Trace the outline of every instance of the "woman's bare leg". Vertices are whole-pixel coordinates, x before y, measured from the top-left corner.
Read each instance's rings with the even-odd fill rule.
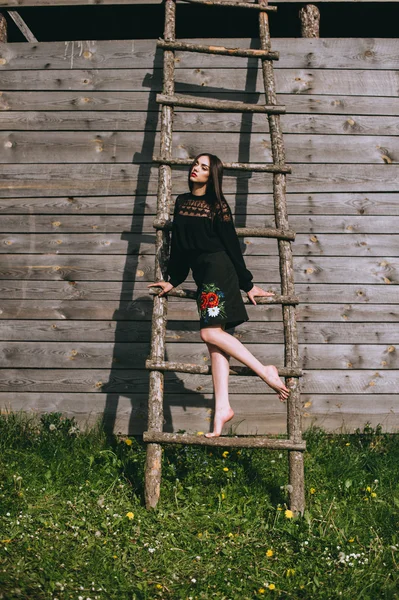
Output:
[[[238,339],[223,330],[220,325],[204,327],[200,331],[201,339],[207,343],[210,343],[222,350],[228,355],[232,356],[250,368],[262,378],[270,387],[276,391],[279,397],[280,401],[286,400],[289,394],[289,390],[278,376],[278,372],[275,366],[271,365],[264,365],[255,357],[249,351]]]
[[[229,357],[212,343],[206,342],[207,344],[211,359],[213,387],[214,386],[215,404],[213,432],[204,435],[207,437],[216,437],[221,435],[224,424],[233,418],[234,414],[229,401],[228,385],[229,371]]]

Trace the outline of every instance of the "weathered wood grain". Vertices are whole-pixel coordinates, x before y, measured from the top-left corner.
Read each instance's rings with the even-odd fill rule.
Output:
[[[0,409],[2,413],[22,411],[39,416],[48,412],[60,412],[67,417],[76,419],[82,431],[93,426],[104,417],[116,434],[141,435],[146,428],[147,416],[147,394],[127,394],[79,393],[61,392],[57,394],[42,392],[0,392]],[[318,394],[302,394],[302,405],[309,404],[302,412],[302,420],[304,431],[314,424],[328,432],[343,433],[353,433],[356,428],[363,428],[367,420],[375,428],[379,423],[384,431],[394,433],[398,432],[399,426],[397,407],[392,394],[368,395],[342,394],[338,395]],[[236,414],[231,424],[233,431],[238,434],[286,434],[286,409],[273,395],[269,395],[266,404],[263,394],[253,395],[250,403],[246,394],[231,394],[231,400]],[[166,393],[164,399],[165,420],[164,431],[209,431],[213,399],[211,394],[201,394],[200,399],[194,394],[185,394],[173,395]]]
[[[70,301],[75,300],[93,302],[97,307],[101,302],[117,301],[123,303],[152,303],[152,296],[148,293],[147,282],[134,282],[128,285],[122,282],[90,281],[37,281],[10,279],[8,280],[0,280],[0,299],[7,301],[14,299],[22,302],[32,300]],[[296,290],[301,303],[307,303],[330,304],[334,303],[382,305],[388,312],[391,307],[399,302],[396,286],[383,285],[383,290],[381,284],[371,285],[331,284],[296,284]],[[266,289],[279,294],[279,285],[266,283],[261,285]],[[182,301],[169,296],[169,306]],[[185,284],[181,288],[195,290],[195,284]],[[60,307],[57,302],[53,307]],[[176,310],[172,306],[170,310]]]
[[[10,386],[14,392],[49,392],[66,393],[82,392],[90,393],[94,392],[128,394],[145,394],[148,390],[148,372],[144,370],[120,369],[115,371],[108,369],[44,369],[15,369],[10,367],[0,370],[0,391],[9,392]],[[356,370],[350,371],[333,370],[329,371],[315,370],[306,372],[301,381],[303,394],[357,394],[374,395],[389,394],[391,399],[399,384],[399,371],[391,370]],[[166,393],[177,395],[193,392],[202,405],[203,399],[202,394],[212,394],[212,375],[173,374],[165,371],[165,387]],[[230,394],[258,394],[275,396],[275,393],[269,393],[267,385],[257,377],[244,377],[236,376],[230,378]]]
[[[45,215],[32,215],[28,221],[24,214],[4,214],[0,222],[0,231],[6,233],[28,233],[34,231],[36,235],[42,233],[59,235],[72,234],[103,234],[102,241],[112,240],[112,233],[122,234],[126,240],[131,239],[131,235],[140,234],[140,243],[152,244],[155,233],[153,225],[154,217],[150,216],[128,215],[123,216],[117,215],[65,215],[61,216]],[[348,216],[318,215],[310,216],[294,215],[289,219],[290,226],[299,234],[306,234],[309,244],[318,244],[317,240],[324,240],[322,233],[336,235],[345,234],[348,238],[348,244],[353,240],[362,240],[358,236],[368,234],[397,234],[399,227],[399,216]],[[246,217],[239,215],[235,215],[235,227],[247,226],[251,227],[260,226],[271,228],[275,226],[274,217],[270,215],[259,215],[251,214]],[[259,238],[249,237],[245,240],[253,244],[257,240],[262,244]],[[392,248],[395,248],[396,237],[392,237]],[[55,251],[62,253],[60,247],[56,247]],[[128,248],[128,253],[132,253],[132,249]],[[12,247],[5,251],[13,251]],[[295,240],[293,247],[297,245]],[[126,249],[121,253],[126,253]]]
[[[106,281],[153,281],[153,258],[146,256],[134,256],[114,255],[102,256],[101,260],[91,255],[37,255],[9,254],[4,256],[0,268],[0,279],[19,278],[69,280],[75,281],[100,279]],[[313,257],[309,258],[297,257],[295,261],[295,273],[297,281],[303,283],[383,283],[387,284],[397,283],[399,262],[397,258],[386,258],[353,257],[349,263],[346,257]],[[254,276],[254,282],[260,283],[265,280],[269,283],[275,283],[280,281],[278,270],[277,258],[267,257],[247,256],[246,261],[247,266]],[[191,274],[186,281],[193,282]]]
[[[156,169],[148,165],[138,165],[124,164],[120,165],[100,164],[74,165],[73,171],[69,165],[28,165],[22,170],[20,165],[0,165],[0,195],[4,197],[23,196],[59,196],[63,194],[72,195],[110,195],[156,193]],[[399,187],[399,166],[394,164],[374,165],[338,165],[325,164],[321,170],[318,165],[297,164],[293,173],[289,177],[289,185],[292,193],[339,192],[396,192]],[[234,192],[239,184],[245,180],[245,189],[250,193],[271,193],[271,175],[254,172],[250,178],[245,172],[233,176],[227,173],[224,177],[224,190],[228,193]],[[173,194],[185,192],[187,188],[187,171],[176,168],[173,175]]]
[[[149,343],[133,343],[79,342],[49,342],[41,341],[39,352],[36,342],[0,341],[0,368],[41,368],[44,364],[46,369],[72,368],[81,369],[101,368],[124,369],[144,369],[149,349]],[[345,370],[377,368],[382,371],[399,369],[398,353],[394,345],[323,345],[299,345],[299,356],[301,367],[306,370],[323,369],[336,369]],[[210,359],[205,344],[177,344],[169,342],[164,349],[167,361],[187,362],[197,365],[210,365]],[[284,347],[280,344],[248,344],[247,348],[264,364],[274,364],[281,367],[284,363]],[[230,363],[232,367],[243,364],[231,358]],[[180,377],[181,373],[175,374]]]
[[[1,306],[2,328],[6,319],[25,319],[40,320],[44,319],[93,320],[116,320],[120,321],[151,320],[152,303],[144,295],[143,299],[139,299],[132,302],[103,300],[98,304],[92,300],[64,300],[1,300]],[[396,306],[390,306],[383,304],[376,305],[328,303],[328,296],[326,292],[325,304],[307,304],[301,303],[297,308],[297,315],[298,321],[311,322],[339,322],[346,323],[365,322],[376,323],[388,321],[394,323],[399,322],[399,297]],[[246,302],[246,308],[251,322],[281,322],[281,307],[277,305],[253,305]],[[195,321],[198,317],[195,301],[180,300],[175,302],[169,301],[168,311],[169,319],[173,321]],[[7,335],[13,335],[7,328]]]
[[[66,233],[53,234],[29,233],[0,233],[0,254],[11,253],[40,254],[44,253],[71,254],[139,254],[154,255],[155,234],[125,233],[122,240],[120,234],[112,233],[84,233],[80,234]],[[315,234],[297,234],[293,246],[294,256],[399,256],[399,236],[394,234],[389,235],[379,234],[345,234],[344,240],[340,234]],[[274,239],[251,237],[245,237],[245,255],[273,256],[277,255],[277,245]],[[384,228],[384,222],[380,223],[377,229]],[[34,243],[31,242],[34,234]]]
[[[154,147],[145,145],[146,132],[114,132],[98,131],[91,132],[0,132],[0,163],[38,164],[65,163],[79,164],[90,163],[147,163],[151,161]],[[345,163],[390,164],[399,162],[399,136],[365,136],[361,135],[340,137],[331,135],[286,134],[285,138],[286,150],[286,159],[288,163]],[[267,134],[245,134],[217,132],[213,144],[213,151],[226,162],[241,162],[243,147],[247,147],[246,162],[271,164],[273,160],[270,138]],[[200,132],[193,133],[175,132],[173,136],[174,158],[192,158],[209,144],[209,134]],[[160,136],[157,132],[154,139],[155,148],[159,147]],[[137,148],[143,149],[138,153]]]
[[[143,87],[154,92],[162,92],[162,69],[117,69],[91,70],[54,70],[4,71],[2,75],[2,91],[52,90],[57,91],[73,90],[85,92],[112,90],[117,91],[142,91]],[[396,96],[399,78],[399,74],[396,70],[324,69],[288,69],[275,70],[278,94],[323,94],[348,95]],[[179,70],[175,86],[176,93],[193,93],[200,89],[215,92],[222,92],[227,95],[245,89],[252,72],[251,93],[264,94],[261,70],[246,68],[234,70],[234,78],[231,77],[226,69],[202,69],[190,68]],[[230,99],[240,100],[235,97]]]
[[[0,214],[29,214],[29,216],[44,214],[61,216],[66,215],[109,215],[113,217],[119,214],[135,216],[135,220],[146,214],[155,214],[156,197],[149,193],[147,195],[105,196],[77,196],[23,198],[19,197],[9,198],[0,198]],[[291,223],[294,215],[342,215],[344,220],[351,215],[399,216],[399,193],[384,192],[380,193],[361,193],[329,192],[331,193],[287,194],[287,199]],[[249,215],[258,215],[269,216],[274,214],[271,194],[263,193],[256,194],[252,193],[246,194],[238,192],[237,194],[227,193],[225,195],[235,215],[236,222],[247,221]],[[35,226],[39,223],[35,219]]]
[[[53,93],[49,91],[3,91],[0,96],[0,111],[96,111],[100,112],[112,111],[155,112],[160,109],[155,100],[156,92],[142,91],[93,91],[87,92],[57,91]],[[288,113],[297,114],[304,114],[363,115],[398,115],[399,99],[395,97],[380,96],[376,98],[375,93],[368,96],[354,96],[336,93],[319,95],[315,94],[303,95],[295,93],[282,93],[280,89],[277,95],[278,103],[285,105]],[[206,98],[233,99],[244,102],[261,103],[265,101],[260,94],[237,90],[232,94],[216,90],[205,92],[202,86],[199,90],[195,90],[195,96]],[[187,112],[189,109],[175,109],[179,112]],[[150,113],[148,119],[150,123],[154,120]]]
[[[0,131],[90,131],[94,133],[100,131],[145,131],[148,136],[149,132],[159,130],[159,113],[155,111],[85,111],[83,116],[77,111],[11,111],[0,112]],[[317,114],[285,114],[281,119],[282,130],[284,134],[299,134],[346,135],[388,136],[399,134],[399,116],[376,116],[347,114],[343,116]],[[213,111],[195,111],[185,112],[176,110],[174,118],[174,132],[213,132],[268,133],[268,124],[264,115],[254,114],[249,118],[238,113],[217,113]]]
[[[134,39],[136,40],[88,40],[64,42],[41,42],[37,44],[20,43],[0,44],[1,70],[19,69],[23,70],[36,69],[61,69],[146,68],[161,67],[162,53],[156,53],[156,40]],[[399,67],[399,62],[396,39],[384,38],[332,38],[312,39],[290,38],[274,38],[272,44],[274,50],[281,54],[276,68],[331,68],[394,69]],[[187,52],[178,52],[176,63],[176,69],[191,67],[244,68],[248,65],[247,59],[237,59],[223,56],[193,55]],[[230,46],[233,41],[229,38],[197,38],[195,43]],[[242,48],[259,47],[258,40],[249,38],[234,38],[234,46]],[[178,38],[182,41],[193,42],[193,38]]]
[[[150,334],[150,325],[148,320],[121,320],[107,321],[94,319],[77,321],[66,319],[61,309],[56,319],[50,320],[44,319],[40,314],[40,319],[22,319],[0,321],[2,334],[1,339],[8,339],[16,341],[26,340],[27,329],[41,341],[115,342],[115,336],[119,342],[148,342]],[[385,345],[387,349],[399,343],[399,333],[397,324],[386,322],[355,323],[349,322],[315,322],[298,322],[299,339],[301,344],[309,344],[338,345],[347,339],[353,344]],[[252,320],[233,332],[244,344],[283,344],[283,323]],[[197,316],[194,320],[186,322],[178,321],[171,321],[167,330],[167,342],[179,344],[201,344]]]

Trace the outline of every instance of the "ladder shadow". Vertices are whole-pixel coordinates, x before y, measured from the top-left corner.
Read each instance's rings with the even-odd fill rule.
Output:
[[[149,372],[145,368],[145,360],[150,354],[152,294],[137,294],[137,273],[140,269],[142,260],[140,249],[132,239],[132,232],[140,234],[140,243],[154,243],[156,233],[146,233],[144,219],[150,189],[151,169],[157,169],[157,165],[151,166],[151,156],[158,153],[155,147],[157,125],[160,119],[160,106],[156,102],[156,94],[160,89],[160,82],[151,74],[146,74],[142,84],[144,88],[149,88],[149,94],[143,140],[141,150],[134,152],[132,162],[139,165],[136,186],[132,193],[134,200],[130,230],[122,233],[121,239],[127,241],[126,258],[122,273],[121,290],[119,305],[112,317],[116,323],[111,367],[108,381],[103,384],[101,391],[106,394],[105,404],[101,420],[102,426],[108,438],[112,438],[115,431],[121,399],[128,399],[129,405],[128,435],[141,434],[146,428],[147,407],[149,383]],[[165,386],[173,390],[173,398],[178,398],[183,395],[191,397],[187,403],[164,401],[164,431],[169,432],[175,431],[171,409],[172,405],[179,405],[185,410],[195,407],[209,408],[209,403],[203,393],[190,390],[175,373],[169,372],[165,374]],[[241,94],[248,102],[248,94],[255,103],[262,94],[256,90],[258,60],[248,57],[245,89],[241,91],[202,86],[187,86],[191,95],[205,92],[213,97],[238,100]],[[238,162],[249,162],[253,115],[249,113],[243,113],[241,121],[238,154]],[[236,197],[242,202],[239,213],[236,217],[236,226],[245,227],[250,174],[245,173],[237,177]],[[162,62],[163,50],[156,48],[152,70]],[[181,331],[181,321],[168,321],[168,331]],[[194,147],[188,149],[191,158],[201,151],[209,151],[209,147],[198,150]],[[132,347],[132,361],[134,365],[130,366],[126,352],[126,347]],[[153,269],[144,275],[147,283],[153,281]],[[144,343],[142,353],[134,345],[139,343]],[[241,249],[245,254],[246,245],[240,240]],[[186,85],[179,83],[179,91],[184,91]],[[249,47],[257,47],[255,38]],[[130,367],[132,371],[132,376],[126,374]],[[194,331],[199,331],[197,323]],[[169,360],[165,352],[165,360]]]

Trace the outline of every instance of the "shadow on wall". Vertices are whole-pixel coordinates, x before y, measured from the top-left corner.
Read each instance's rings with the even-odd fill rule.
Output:
[[[128,398],[131,403],[128,430],[130,434],[145,430],[147,425],[147,400],[141,399],[148,395],[149,373],[145,368],[145,360],[150,354],[152,297],[149,293],[132,302],[129,311],[134,320],[120,320],[121,311],[126,312],[126,299],[133,297],[135,286],[134,275],[138,269],[139,251],[127,236],[128,245],[122,279],[120,306],[113,315],[116,324],[112,363],[109,381],[103,384],[102,391],[106,396],[102,425],[109,436],[115,431],[118,411]],[[158,148],[155,148],[156,124],[159,120],[160,108],[155,99],[159,86],[155,83],[152,74],[146,74],[142,86],[150,89],[143,143],[141,151],[134,154],[133,163],[139,164],[136,188],[133,192],[135,199],[132,218],[131,231],[142,233],[142,241],[155,241],[155,235],[146,236],[143,232],[144,224],[144,215],[143,204],[149,193],[151,170],[147,157],[158,154]],[[202,409],[210,408],[208,401],[203,394],[186,389],[183,381],[173,372],[165,373],[165,393],[171,396],[173,404],[181,405],[183,395],[191,397],[182,408],[185,410],[196,407]],[[250,162],[250,146],[253,114],[243,113],[242,117],[237,161],[242,162]],[[146,355],[140,357],[140,362],[131,366],[131,372],[125,379],[121,372],[121,361],[126,374],[126,342],[136,343],[141,342],[148,344]],[[251,94],[251,101],[256,102],[260,93],[256,93],[257,59],[249,58],[247,76],[244,93]],[[212,97],[237,100],[237,91],[217,88],[205,88],[199,85],[198,92],[208,92]],[[175,431],[172,417],[170,400],[164,399],[164,431],[171,432]],[[249,174],[243,174],[237,180],[237,195],[247,199]],[[236,218],[236,227],[245,227],[246,206],[244,204],[242,214]],[[154,67],[161,64],[163,52],[157,48],[154,60]],[[181,321],[168,321],[168,329],[181,330]],[[186,326],[194,325],[193,331],[198,332],[198,341],[200,341],[198,322],[185,321]],[[189,149],[193,156],[208,149],[194,147]],[[143,315],[142,305],[145,300],[149,301],[148,314]],[[154,281],[152,272],[146,278],[149,282]],[[256,47],[257,40],[253,39],[250,47]],[[193,85],[187,86],[193,95]],[[246,246],[241,239],[243,253]],[[143,370],[147,371],[146,376],[142,376]],[[158,117],[153,119],[155,111]]]

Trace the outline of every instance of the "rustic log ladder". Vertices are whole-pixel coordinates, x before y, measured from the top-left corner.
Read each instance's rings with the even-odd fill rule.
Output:
[[[231,447],[259,447],[273,449],[285,449],[289,451],[289,495],[290,507],[293,512],[304,514],[304,476],[303,453],[306,447],[301,429],[299,377],[303,374],[298,367],[298,343],[295,306],[299,302],[294,293],[293,262],[291,244],[296,235],[289,230],[285,195],[286,175],[292,171],[285,163],[285,155],[279,115],[285,112],[285,107],[277,104],[273,67],[273,60],[278,59],[278,52],[272,52],[267,12],[275,11],[276,7],[267,5],[267,0],[258,0],[259,4],[218,0],[183,0],[206,5],[232,6],[259,11],[259,25],[261,49],[242,49],[186,43],[175,41],[175,22],[176,0],[165,0],[165,21],[164,40],[158,41],[157,46],[164,50],[163,93],[157,95],[157,101],[162,105],[160,157],[153,157],[153,161],[159,164],[158,182],[157,214],[154,223],[156,233],[155,280],[162,280],[169,251],[171,184],[171,166],[176,165],[191,165],[191,159],[172,159],[172,137],[174,106],[237,112],[259,112],[267,114],[272,146],[273,164],[269,165],[249,163],[224,163],[225,168],[230,169],[272,173],[276,229],[256,228],[237,228],[237,235],[277,238],[278,244],[282,296],[256,298],[258,304],[282,304],[285,350],[285,367],[279,369],[279,374],[285,377],[290,394],[287,404],[287,439],[274,439],[263,436],[207,438],[199,435],[163,433],[163,405],[164,371],[170,371],[210,375],[210,367],[206,366],[165,361],[165,345],[167,310],[167,297],[158,297],[159,290],[153,291],[154,297],[150,358],[146,362],[146,368],[150,370],[148,430],[143,436],[144,441],[148,442],[146,466],[145,497],[147,508],[155,507],[159,499],[161,476],[161,443],[176,443]],[[222,55],[259,58],[262,62],[266,105],[247,104],[242,102],[212,100],[174,95],[174,74],[175,56],[174,51],[199,52]],[[231,367],[231,375],[256,375],[253,371],[245,367]],[[193,291],[172,290],[169,294],[181,298],[196,298]]]

